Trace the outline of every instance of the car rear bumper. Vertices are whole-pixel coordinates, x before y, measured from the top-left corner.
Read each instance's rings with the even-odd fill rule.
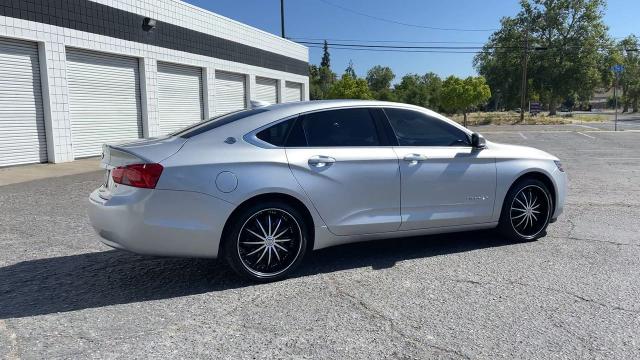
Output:
[[[100,236],[102,242],[111,247],[148,255],[192,257],[217,257],[220,239],[225,222],[235,206],[225,201],[202,193],[182,191],[141,189],[120,185],[121,191],[107,199],[100,197],[100,189],[95,190],[90,196],[88,213],[92,225]]]

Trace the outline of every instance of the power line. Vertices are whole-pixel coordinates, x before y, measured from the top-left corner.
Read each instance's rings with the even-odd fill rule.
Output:
[[[447,31],[474,32],[491,32],[499,29],[473,29],[453,28],[449,28],[435,27],[417,24],[408,23],[404,22],[380,17],[368,14],[330,2],[326,0],[318,0],[326,4],[340,9],[344,11],[350,12],[361,16],[373,19],[384,22],[410,27],[426,29],[430,30]]]
[[[476,51],[465,51],[431,50],[413,50],[391,49],[383,49],[361,48],[339,47],[332,47],[331,50],[340,50],[363,51],[384,52],[407,53],[432,53],[455,54],[474,54],[483,52],[482,50]],[[311,48],[321,49],[324,47],[315,45],[312,45],[307,47]]]
[[[345,46],[357,48],[377,48],[400,49],[438,49],[442,50],[449,49],[460,49],[464,50],[479,49],[483,48],[480,46],[410,46],[388,45],[355,44],[334,43],[328,43],[328,45],[333,46]],[[323,43],[315,42],[300,41],[297,43],[308,45],[323,45]],[[513,48],[518,48],[516,47],[510,47]]]
[[[369,51],[398,52],[436,52],[459,53],[476,53],[498,51],[503,51],[522,52],[523,46],[433,46],[418,46],[396,45],[378,45],[366,44],[344,43],[327,43],[332,49],[349,50],[365,50]],[[323,46],[324,42],[298,41],[298,43],[314,48]],[[558,50],[558,48],[543,46],[529,46],[528,50],[533,51],[545,51],[554,49]],[[574,45],[566,45],[560,50],[574,50],[582,48],[582,46]],[[603,46],[597,48],[603,50],[615,49],[615,47]],[[636,51],[639,49],[625,49],[625,51]]]
[[[288,37],[289,40],[296,41],[324,41],[324,40],[332,42],[348,42],[371,43],[396,43],[400,44],[404,43],[411,44],[485,44],[485,42],[456,41],[418,41],[396,40],[375,40],[353,39],[341,39],[319,38],[293,37]]]

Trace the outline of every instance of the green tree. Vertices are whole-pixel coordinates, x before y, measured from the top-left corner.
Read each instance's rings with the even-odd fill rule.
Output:
[[[511,48],[519,49],[523,40],[523,35],[517,19],[507,18],[501,19],[501,28],[491,35],[490,39],[480,52],[475,56],[473,62],[478,73],[484,76],[492,91],[492,100],[494,110],[515,108],[520,106],[522,59],[522,53]]]
[[[327,42],[325,40],[324,45],[324,50],[320,66],[312,65],[309,68],[310,98],[312,100],[318,100],[327,99],[329,91],[336,78],[336,74],[330,69],[330,56]]]
[[[452,112],[462,112],[464,117],[464,126],[467,127],[467,113],[474,107],[486,102],[491,96],[491,92],[489,87],[483,77],[468,77],[464,80],[451,75],[442,83],[442,105],[445,110]]]
[[[330,68],[330,57],[328,43],[325,39],[324,41],[323,48],[323,54],[320,65],[322,67]]]
[[[345,73],[353,78],[357,78],[357,76],[355,72],[354,65],[352,60],[350,60],[348,64],[348,66],[345,70]]]
[[[497,96],[500,96],[507,106],[516,106],[520,94],[522,63],[525,46],[528,43],[528,78],[527,89],[539,95],[548,106],[551,114],[555,114],[557,105],[561,100],[574,96],[580,99],[590,98],[597,86],[601,84],[601,66],[606,57],[602,47],[608,40],[606,27],[603,21],[605,0],[520,0],[521,10],[514,18],[509,17],[501,19],[501,28],[492,35],[482,51],[474,58],[474,63],[479,73],[485,77]]]
[[[309,65],[309,94],[311,100],[319,100],[323,98],[323,96],[320,85],[320,72],[318,66],[314,65]]]
[[[391,89],[391,84],[395,76],[392,70],[388,67],[384,67],[380,65],[376,65],[370,69],[367,73],[366,80],[371,91],[375,93],[382,91]]]
[[[430,108],[437,111],[441,106],[440,102],[440,98],[442,86],[442,81],[435,73],[428,73],[422,76],[415,74],[408,74],[403,77],[398,85],[396,85],[394,93],[398,101],[424,107]]]
[[[374,99],[368,87],[366,80],[353,77],[345,73],[340,80],[336,81],[331,87],[329,91],[328,98],[333,99]]]
[[[620,75],[619,84],[622,89],[623,112],[627,112],[631,106],[634,112],[638,112],[640,93],[640,55],[637,50],[640,46],[639,39],[634,35],[630,35],[619,42],[618,47],[620,63],[624,66],[624,70]]]

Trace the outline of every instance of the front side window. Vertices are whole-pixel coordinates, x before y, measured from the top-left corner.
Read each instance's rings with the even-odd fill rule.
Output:
[[[439,119],[433,118],[423,113],[407,109],[391,108],[385,108],[384,110],[389,120],[391,126],[398,140],[399,146],[470,146],[470,142],[466,133],[459,129]]]
[[[369,110],[365,108],[356,108],[352,109],[340,109],[317,112],[304,115],[300,117],[301,127],[309,147],[349,147],[372,146],[379,146],[380,143],[375,124]]]

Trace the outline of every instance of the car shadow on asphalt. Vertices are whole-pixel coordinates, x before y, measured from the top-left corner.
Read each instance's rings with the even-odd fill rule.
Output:
[[[228,269],[224,262],[215,260],[147,257],[114,250],[26,261],[0,268],[0,319],[26,317],[130,303],[172,298],[250,286],[261,286],[239,278]],[[484,231],[432,236],[382,240],[345,245],[312,252],[293,277],[311,277],[318,274],[357,268],[369,267],[374,270],[393,267],[399,261],[464,252],[512,244],[493,232]]]

